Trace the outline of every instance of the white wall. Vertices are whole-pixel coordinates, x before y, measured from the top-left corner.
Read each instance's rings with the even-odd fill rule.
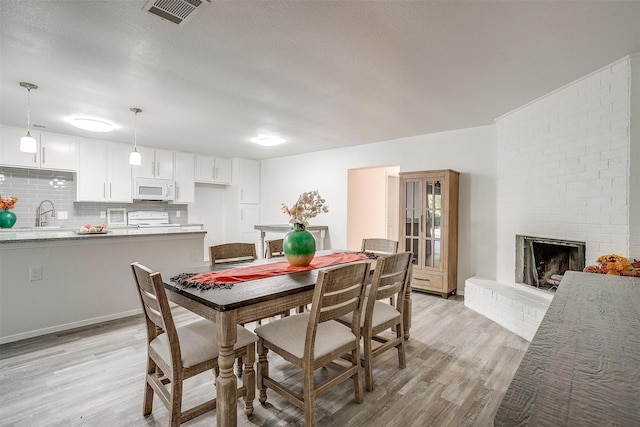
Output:
[[[598,256],[612,252],[630,256],[630,230],[638,225],[636,217],[634,226],[630,223],[629,196],[632,191],[640,191],[640,187],[630,187],[630,61],[627,57],[551,93],[497,119],[497,280],[506,283],[515,282],[515,234],[583,241],[586,242],[586,265],[595,263]]]
[[[314,219],[312,224],[329,226],[328,248],[345,248],[347,244],[347,181],[348,169],[392,165],[400,165],[400,172],[451,168],[460,172],[459,256],[458,289],[462,293],[465,279],[472,276],[495,277],[496,231],[495,215],[496,195],[495,191],[496,169],[496,134],[494,125],[404,138],[365,145],[266,160],[261,162],[261,221],[266,224],[286,223],[288,219],[280,210],[281,203],[293,204],[302,192],[316,189],[327,201],[329,212]]]

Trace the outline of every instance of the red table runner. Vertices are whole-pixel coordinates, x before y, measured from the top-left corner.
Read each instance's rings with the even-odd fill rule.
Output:
[[[314,258],[309,266],[303,267],[295,267],[290,265],[287,261],[234,268],[197,274],[185,273],[179,275],[171,278],[171,281],[175,282],[184,287],[194,287],[205,290],[215,288],[229,288],[236,283],[260,279],[275,276],[305,271],[358,261],[368,259],[368,255],[364,253],[336,253],[332,254],[319,256]]]

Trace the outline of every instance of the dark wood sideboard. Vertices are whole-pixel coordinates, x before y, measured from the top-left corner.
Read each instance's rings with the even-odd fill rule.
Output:
[[[564,276],[555,296],[514,377],[496,414],[493,426],[640,426],[640,278],[624,277],[568,271]]]

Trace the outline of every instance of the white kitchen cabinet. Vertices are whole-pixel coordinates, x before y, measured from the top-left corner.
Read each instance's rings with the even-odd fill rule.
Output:
[[[240,242],[251,243],[256,243],[256,231],[253,226],[260,224],[260,207],[256,205],[241,205],[239,209],[240,215],[239,227],[240,233]],[[263,257],[263,254],[258,254],[259,257]]]
[[[245,159],[238,159],[238,163],[240,187],[239,189],[240,193],[239,202],[242,204],[260,204],[260,162],[258,161]]]
[[[174,203],[195,203],[195,174],[194,169],[195,161],[195,157],[193,153],[174,152],[174,176],[176,184],[176,191]]]
[[[227,241],[250,242],[257,242],[257,233],[253,226],[260,224],[260,162],[241,158],[234,158],[232,161],[232,184],[227,187],[225,191],[226,195],[226,218],[225,237]]]
[[[131,146],[127,144],[96,140],[80,139],[80,162],[77,178],[77,201],[111,202],[124,202],[129,204],[132,200],[131,167],[129,163],[129,155],[131,151]]]
[[[137,146],[137,150],[141,155],[141,165],[137,166],[132,166],[132,177],[138,177],[174,180],[174,152],[170,150],[166,150],[148,147]]]
[[[26,134],[26,129],[20,128],[7,127],[3,126],[0,132],[0,164],[4,166],[54,170],[77,171],[79,162],[78,145],[78,138],[65,135],[56,134],[45,132],[37,132],[31,131],[31,135],[36,139],[38,146],[37,153],[25,153],[20,151],[20,138]]]
[[[232,183],[232,160],[218,157],[196,154],[196,173],[195,178],[196,182],[229,185]]]

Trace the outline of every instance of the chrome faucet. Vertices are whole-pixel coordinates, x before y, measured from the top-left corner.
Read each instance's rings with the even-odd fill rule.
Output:
[[[55,219],[56,213],[55,208],[53,202],[49,200],[43,200],[38,207],[36,213],[36,220],[35,227],[41,227],[47,225],[46,216],[47,213],[51,213],[51,217]],[[51,209],[44,211],[43,206],[47,201],[51,205]],[[46,218],[43,220],[43,216]]]

